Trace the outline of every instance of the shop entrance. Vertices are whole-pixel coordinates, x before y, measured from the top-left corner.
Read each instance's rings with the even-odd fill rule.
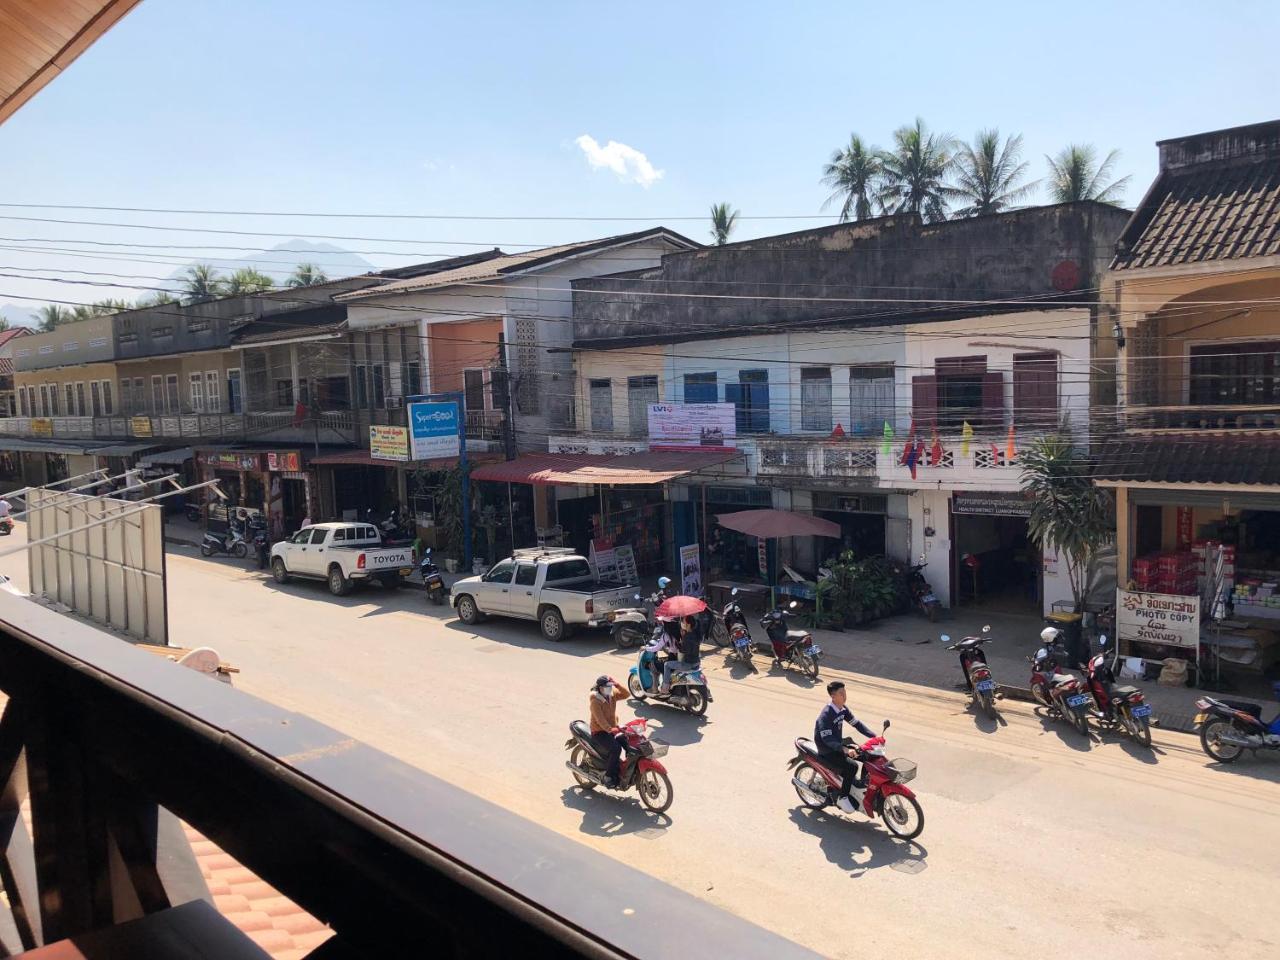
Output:
[[[689,496],[695,504],[696,530],[700,542],[705,529],[708,533],[709,541],[706,552],[708,567],[703,573],[704,584],[723,578],[746,581],[757,580],[761,577],[757,538],[721,527],[715,520],[716,515],[772,507],[772,490],[761,487],[721,487],[707,486],[705,490],[705,526],[701,487],[691,487]]]
[[[847,551],[852,551],[857,559],[886,554],[886,497],[882,495],[842,495],[815,491],[813,495],[813,511],[816,516],[838,524],[841,530],[839,541],[818,537],[816,542],[821,554],[819,560],[826,563]]]
[[[1025,499],[1016,495],[954,493],[952,501],[952,603],[996,612],[1037,615],[1041,612],[1041,565],[1038,548],[1029,540],[1027,518],[1030,506]]]
[[[301,527],[308,514],[308,507],[306,493],[306,481],[299,479],[290,479],[286,478],[281,480],[282,510],[284,528],[288,531],[295,531]]]
[[[396,471],[390,468],[365,465],[332,466],[334,502],[336,519],[362,519],[370,509],[377,515],[384,514],[397,504]]]

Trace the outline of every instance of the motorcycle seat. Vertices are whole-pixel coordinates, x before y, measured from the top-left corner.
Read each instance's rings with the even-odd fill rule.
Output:
[[[801,752],[808,756],[815,758],[819,758],[820,754],[819,750],[811,740],[805,739],[801,739],[797,741],[797,745]]]
[[[1128,686],[1119,686],[1112,689],[1111,694],[1116,698],[1125,698],[1139,692],[1136,687],[1130,685]]]
[[[795,641],[802,640],[808,637],[809,635],[808,631],[800,630],[788,630],[786,634],[786,639],[789,641]]]
[[[598,758],[599,754],[595,748],[591,738],[590,730],[587,724],[582,721],[573,721],[570,725],[570,732],[578,739],[584,742],[584,746],[591,751],[592,754]]]
[[[1060,674],[1056,673],[1050,678],[1050,682],[1055,685],[1059,685],[1071,682],[1077,682],[1077,678],[1070,674]]]

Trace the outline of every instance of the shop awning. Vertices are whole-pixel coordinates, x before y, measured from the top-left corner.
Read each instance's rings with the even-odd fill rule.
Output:
[[[83,444],[55,440],[43,441],[0,437],[0,451],[52,453],[56,454],[83,455],[89,452],[88,448],[93,445],[93,441],[88,441]]]
[[[121,457],[130,456],[141,451],[155,448],[158,444],[154,441],[147,442],[112,444],[95,446],[84,451],[88,454],[107,457]]]
[[[1176,485],[1205,484],[1227,484],[1265,487],[1280,484],[1280,438],[1270,433],[1242,433],[1198,435],[1192,433],[1145,437],[1120,438],[1106,443],[1106,449],[1095,470],[1095,477],[1106,485],[1153,483]]]
[[[326,452],[311,458],[309,462],[316,465],[341,466],[372,466],[388,468],[403,467],[407,469],[419,469],[430,470],[447,469],[457,465],[457,458],[444,458],[422,461],[397,461],[373,458],[368,450],[360,449],[353,449]],[[473,460],[475,455],[469,455]]]
[[[175,449],[158,451],[141,457],[138,462],[140,466],[163,465],[179,465],[194,457],[194,448],[187,447]]]
[[[735,450],[717,451],[654,451],[622,455],[584,454],[529,454],[510,461],[489,465],[473,471],[471,477],[476,480],[541,485],[647,485],[658,484],[708,468],[720,465],[741,455]]]

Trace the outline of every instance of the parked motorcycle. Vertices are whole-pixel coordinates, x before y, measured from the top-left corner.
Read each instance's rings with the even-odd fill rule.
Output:
[[[863,766],[866,787],[851,790],[851,800],[870,818],[881,817],[892,834],[902,840],[910,840],[920,835],[924,825],[924,815],[915,794],[904,785],[916,777],[917,764],[904,759],[887,760],[884,751],[885,737],[881,735],[868,740],[858,748],[857,759]],[[810,808],[819,809],[834,805],[839,796],[842,774],[828,766],[812,740],[799,738],[794,741],[797,753],[788,763],[788,768],[794,771],[791,782],[801,802]],[[882,730],[886,732],[891,723],[885,719]],[[846,737],[845,743],[852,746],[852,741]]]
[[[1231,763],[1238,759],[1245,750],[1280,750],[1280,711],[1265,725],[1261,718],[1261,706],[1249,702],[1219,700],[1205,696],[1195,702],[1198,712],[1194,720],[1200,731],[1201,747],[1209,757],[1222,763]],[[1273,683],[1273,692],[1280,699],[1280,683]]]
[[[708,602],[707,608],[695,616],[704,638],[708,639],[718,648],[727,647],[730,641],[730,633],[722,613],[715,611]],[[703,601],[707,603],[708,597],[702,596]]]
[[[634,699],[642,701],[649,698],[683,709],[692,715],[704,715],[712,699],[705,675],[699,666],[678,668],[673,675],[669,693],[659,693],[662,677],[662,669],[656,653],[642,650],[637,664],[630,669],[628,679],[628,689]]]
[[[432,557],[432,551],[431,547],[425,547],[419,565],[419,569],[427,596],[435,605],[444,605],[447,593],[442,575]]]
[[[1045,646],[1039,649],[1034,657],[1027,658],[1032,665],[1030,685],[1032,694],[1036,701],[1067,719],[1083,735],[1088,736],[1088,705],[1091,698],[1084,684],[1074,675],[1060,672],[1058,657],[1066,655],[1064,650],[1058,643],[1059,630],[1049,627],[1040,633]]]
[[[611,624],[613,640],[619,648],[630,648],[646,642],[652,634],[655,622],[653,617],[654,611],[663,598],[660,592],[655,591],[644,599],[638,592],[634,597],[638,605],[632,608],[621,608],[608,613],[608,619]]]
[[[766,613],[759,622],[770,640],[774,659],[784,665],[793,664],[812,679],[817,679],[819,675],[819,660],[823,651],[814,641],[809,631],[788,629],[786,618],[794,616],[798,604],[793,599],[785,610],[779,606]]]
[[[735,658],[754,669],[752,662],[753,652],[753,645],[745,616],[737,599],[738,588],[731,589],[730,599],[721,613],[721,619],[725,626],[729,637],[729,658]]]
[[[201,522],[202,518],[202,504],[189,500],[184,503],[184,515],[188,521],[197,524]]]
[[[983,625],[980,636],[969,636],[952,645],[950,636],[943,634],[940,638],[947,651],[959,651],[960,663],[970,689],[974,703],[980,706],[988,717],[995,719],[997,714],[994,701],[996,685],[982,649],[983,645],[994,640],[989,635],[991,629],[989,625]]]
[[[622,725],[625,742],[621,764],[619,790],[624,791],[636,787],[642,804],[652,813],[661,814],[672,805],[673,791],[667,771],[660,760],[668,751],[667,744],[648,738],[646,720],[638,718]],[[605,784],[606,766],[591,737],[588,725],[579,720],[570,724],[571,737],[564,746],[572,751],[566,763],[579,787],[590,791]]]
[[[216,553],[224,553],[238,559],[246,558],[248,551],[248,545],[242,529],[238,524],[230,523],[226,532],[218,533],[206,532],[200,546],[200,551],[203,556],[208,557]]]
[[[1151,744],[1151,706],[1145,702],[1143,694],[1135,686],[1115,686],[1115,672],[1116,658],[1107,654],[1108,637],[1103,633],[1098,639],[1102,650],[1090,660],[1086,667],[1086,688],[1093,698],[1095,709],[1095,718],[1110,727],[1122,729],[1132,740],[1148,748]]]
[[[907,575],[909,591],[916,606],[932,623],[936,621],[940,608],[940,602],[933,589],[923,575],[923,570],[927,565],[922,556],[918,564],[910,566]]]

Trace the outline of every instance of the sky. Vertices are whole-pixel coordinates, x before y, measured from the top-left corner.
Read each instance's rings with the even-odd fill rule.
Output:
[[[352,250],[377,267],[396,266],[495,245],[513,249],[621,233],[659,223],[706,242],[709,205],[725,200],[743,213],[735,240],[833,223],[821,167],[854,131],[879,146],[918,115],[935,129],[969,139],[984,126],[1022,135],[1033,178],[1045,175],[1044,155],[1075,141],[1121,151],[1117,175],[1131,175],[1125,202],[1135,205],[1156,172],[1156,140],[1277,118],[1274,54],[1280,3],[1246,2],[908,4],[703,2],[625,4],[287,0],[146,0],[0,129],[0,203],[365,214],[355,219],[0,208],[0,275],[0,304],[39,306],[38,299],[78,302],[140,294],[189,260],[236,256],[303,238]],[[147,229],[22,221],[7,216],[149,225]],[[158,230],[159,226],[259,232],[250,235]],[[81,254],[15,251],[15,246],[77,248]],[[378,214],[426,214],[453,219],[378,219]]]

